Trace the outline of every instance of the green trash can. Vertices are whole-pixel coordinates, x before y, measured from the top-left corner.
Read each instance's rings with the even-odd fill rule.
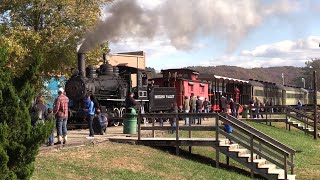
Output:
[[[242,112],[242,118],[247,118],[248,116],[249,110],[247,105],[244,105]]]
[[[123,133],[126,134],[136,134],[137,132],[137,114],[135,109],[133,108],[130,108],[126,110],[128,111],[124,114],[123,124],[124,122],[123,129]]]

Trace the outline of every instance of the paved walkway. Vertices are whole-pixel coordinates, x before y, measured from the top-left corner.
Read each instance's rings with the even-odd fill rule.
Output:
[[[63,145],[58,145],[48,146],[44,144],[44,145],[40,147],[40,152],[55,150],[63,148],[67,148],[83,146],[91,144],[99,143],[111,140],[115,140],[118,142],[133,142],[138,139],[136,134],[123,134],[123,126],[116,126],[118,127],[110,126],[112,127],[107,127],[107,129],[106,134],[102,135],[95,135],[94,138],[89,138],[89,131],[88,129],[84,129],[68,130],[68,140],[67,144]],[[149,131],[143,130],[141,132],[142,137],[150,137],[152,132],[153,131]],[[205,125],[209,125],[209,124],[213,125],[213,120],[204,120],[206,121],[202,121],[204,126]],[[161,136],[167,132],[165,131],[156,131],[157,136]],[[142,124],[142,126],[152,126],[152,123],[148,123],[146,124]],[[165,126],[169,126],[169,125],[168,121],[164,123]],[[185,123],[182,121],[180,121],[180,125],[181,124]],[[160,124],[156,123],[154,124],[157,126]],[[55,136],[55,141],[56,143],[57,139]]]
[[[68,130],[68,139],[67,144],[63,145],[56,145],[50,146],[44,145],[40,147],[40,151],[46,151],[55,149],[68,148],[68,147],[83,146],[89,144],[98,143],[102,142],[107,141],[112,137],[113,138],[117,137],[118,138],[124,138],[128,137],[131,139],[137,139],[137,134],[133,135],[125,134],[123,134],[123,126],[117,126],[119,127],[110,126],[112,127],[107,127],[107,132],[103,135],[95,135],[94,138],[90,137],[88,137],[89,135],[89,131],[88,129],[84,129]],[[58,140],[57,139],[56,136],[54,142]]]

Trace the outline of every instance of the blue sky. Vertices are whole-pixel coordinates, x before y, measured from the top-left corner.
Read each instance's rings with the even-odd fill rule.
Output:
[[[136,19],[143,19],[134,25],[124,27],[125,31],[116,38],[110,41],[111,53],[142,50],[146,52],[147,66],[152,67],[158,70],[169,68],[175,68],[200,65],[207,66],[228,65],[246,67],[244,68],[279,66],[304,66],[305,61],[315,58],[320,57],[320,49],[319,45],[320,39],[320,1],[270,0],[240,0],[236,1],[226,0],[152,0],[137,0],[137,5],[141,7],[141,16],[134,16],[132,23]],[[108,15],[108,7],[104,12]],[[152,35],[146,34],[152,31]],[[132,4],[125,9],[131,8]]]

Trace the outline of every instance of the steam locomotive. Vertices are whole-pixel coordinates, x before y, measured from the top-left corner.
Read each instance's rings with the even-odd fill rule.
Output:
[[[129,92],[134,92],[135,98],[141,105],[141,109],[147,112],[168,111],[171,103],[176,101],[176,89],[173,87],[164,87],[154,86],[148,82],[148,77],[145,70],[126,66],[126,65],[111,66],[106,60],[106,55],[103,54],[104,63],[100,67],[96,69],[91,65],[85,68],[85,54],[81,53],[78,53],[78,69],[73,70],[71,78],[65,83],[65,91],[70,101],[70,114],[71,114],[69,123],[80,124],[85,122],[85,114],[83,110],[84,99],[87,93],[94,95],[101,107],[101,112],[108,115],[109,124],[117,126],[122,122],[122,118],[125,112],[125,99]],[[136,81],[137,83],[136,87],[133,87],[131,78],[134,73],[137,77]],[[168,98],[156,98],[159,97],[163,97],[163,95]]]

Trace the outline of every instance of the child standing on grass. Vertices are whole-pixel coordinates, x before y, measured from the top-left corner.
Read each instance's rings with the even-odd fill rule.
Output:
[[[50,146],[54,145],[54,133],[56,122],[55,123],[55,118],[53,114],[53,109],[49,108],[48,108],[47,112],[48,112],[46,119],[46,123],[53,123],[54,125],[54,126],[51,132],[50,136],[48,140],[47,145]]]

